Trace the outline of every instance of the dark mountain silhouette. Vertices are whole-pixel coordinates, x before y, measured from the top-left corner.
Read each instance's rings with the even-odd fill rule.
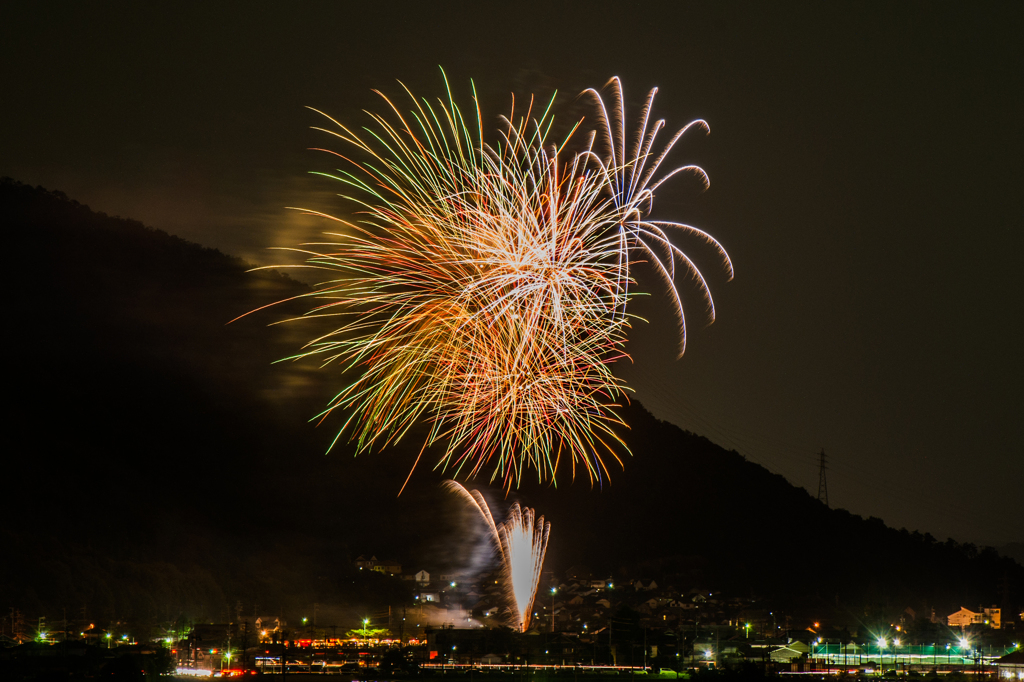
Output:
[[[7,559],[0,563],[0,596],[26,613],[52,616],[63,608],[104,617],[169,620],[182,616],[227,618],[238,606],[276,612],[314,603],[349,602],[360,609],[402,598],[401,585],[356,574],[349,561],[359,554],[396,557],[408,566],[459,567],[472,562],[472,516],[437,486],[444,476],[421,465],[400,497],[396,496],[416,455],[414,444],[356,458],[343,445],[325,456],[336,422],[316,428],[305,421],[326,403],[333,374],[304,365],[271,365],[299,343],[290,326],[265,326],[296,311],[283,306],[226,324],[240,314],[307,290],[305,285],[273,272],[248,273],[244,262],[131,221],[94,212],[63,195],[8,180],[0,181],[0,214],[10,246],[13,290],[8,321],[9,428],[3,463],[5,523],[0,533]],[[662,579],[684,590],[696,586],[794,603],[826,604],[851,613],[935,608],[941,615],[967,605],[1002,603],[1010,614],[1024,602],[1024,568],[994,551],[886,527],[882,521],[827,508],[782,478],[699,436],[657,420],[636,403],[624,408],[632,457],[599,488],[582,479],[553,488],[530,483],[512,494],[553,521],[548,567],[559,570],[583,564],[600,573]],[[495,505],[504,505],[500,491],[491,491]]]

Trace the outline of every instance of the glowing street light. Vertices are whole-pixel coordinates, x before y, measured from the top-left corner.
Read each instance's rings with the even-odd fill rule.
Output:
[[[552,597],[551,620],[551,630],[552,634],[555,630],[554,627],[555,605],[555,595],[557,592],[557,587],[551,587],[550,592]]]

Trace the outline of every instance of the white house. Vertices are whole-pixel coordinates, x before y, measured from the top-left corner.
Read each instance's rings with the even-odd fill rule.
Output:
[[[981,624],[990,626],[993,629],[1000,629],[1001,625],[1001,609],[994,606],[989,608],[985,608],[980,612],[974,612],[963,607],[957,612],[948,616],[947,620],[949,627],[958,627],[962,628],[974,624]]]

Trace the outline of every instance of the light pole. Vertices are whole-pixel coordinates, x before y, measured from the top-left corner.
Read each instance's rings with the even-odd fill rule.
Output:
[[[557,588],[553,587],[550,589],[552,601],[551,614],[551,632],[554,633],[555,629],[554,630],[555,602],[555,595],[557,592]]]

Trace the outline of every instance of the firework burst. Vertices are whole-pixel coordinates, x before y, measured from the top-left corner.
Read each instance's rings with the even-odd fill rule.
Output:
[[[691,260],[669,240],[668,231],[675,228],[708,239],[732,268],[722,247],[704,232],[683,224],[648,220],[656,187],[677,172],[701,169],[688,165],[658,177],[661,162],[686,129],[677,134],[653,162],[647,163],[662,121],[647,129],[653,90],[645,106],[637,143],[626,146],[621,88],[613,78],[614,116],[596,93],[601,125],[579,152],[568,151],[570,139],[550,144],[550,106],[539,115],[505,116],[497,144],[484,144],[479,107],[468,120],[450,95],[433,103],[412,97],[412,110],[405,114],[382,94],[390,116],[371,114],[375,126],[358,133],[335,121],[327,132],[350,148],[343,168],[327,176],[341,182],[358,219],[347,220],[307,210],[339,224],[329,242],[302,246],[306,267],[331,273],[308,297],[317,302],[304,317],[326,317],[337,323],[288,360],[317,356],[324,365],[340,365],[354,378],[333,397],[320,419],[337,410],[349,414],[337,435],[347,434],[360,452],[398,442],[418,423],[427,426],[420,457],[432,444],[443,447],[436,466],[472,477],[485,472],[510,489],[532,469],[539,480],[554,480],[560,464],[584,471],[592,482],[608,476],[604,457],[625,449],[613,428],[622,424],[614,410],[624,398],[625,385],[611,372],[611,364],[624,357],[633,252],[655,264],[674,296],[685,345],[682,303],[673,283],[677,261],[694,272],[710,304],[707,286]]]
[[[550,534],[550,523],[546,523],[543,516],[536,516],[534,510],[514,502],[510,508],[504,521],[496,524],[492,514],[482,494],[477,490],[470,491],[455,481],[445,481],[445,487],[468,501],[480,514],[487,525],[501,561],[501,571],[506,593],[510,626],[523,633],[528,629]]]

